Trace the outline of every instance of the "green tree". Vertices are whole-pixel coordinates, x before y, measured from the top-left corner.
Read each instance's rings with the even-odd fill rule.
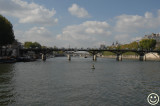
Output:
[[[160,50],[160,42],[157,42],[156,44],[156,48],[154,49],[159,50]]]
[[[33,44],[32,42],[32,48],[41,48],[41,46],[38,42],[34,42]]]
[[[32,42],[25,42],[24,45],[25,48],[30,48],[32,46]]]
[[[149,50],[152,49],[152,50],[155,49],[156,44],[156,40],[152,39],[142,39],[139,43],[140,48],[143,49]]]
[[[9,21],[4,17],[1,15],[0,16],[0,46],[4,46],[10,44],[12,44],[14,42],[15,38],[12,24],[9,22],[11,21]]]
[[[138,47],[138,43],[134,41],[134,42],[129,43],[131,44],[125,44],[120,46],[120,49],[127,49],[125,48],[132,49],[136,49],[137,51]]]
[[[37,42],[31,43],[33,42],[25,42],[24,45],[25,48],[41,48],[41,45]]]
[[[41,46],[42,49],[47,49],[47,47],[45,46]]]

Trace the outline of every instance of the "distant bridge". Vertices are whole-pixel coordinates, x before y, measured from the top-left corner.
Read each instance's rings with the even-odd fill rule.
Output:
[[[20,54],[27,53],[25,52],[32,51],[36,53],[41,53],[45,55],[48,53],[50,53],[54,51],[60,51],[67,52],[71,51],[69,52],[85,51],[91,53],[93,57],[93,60],[96,60],[96,55],[99,53],[106,51],[110,52],[115,53],[117,57],[116,58],[117,61],[122,61],[122,55],[123,53],[132,52],[137,53],[135,54],[139,55],[139,60],[141,61],[145,61],[146,59],[145,54],[153,52],[151,53],[158,53],[160,56],[160,50],[143,50],[127,49],[72,49],[70,48],[66,49],[50,48],[44,48],[40,49],[34,48],[36,49],[30,48],[28,49],[20,49]]]

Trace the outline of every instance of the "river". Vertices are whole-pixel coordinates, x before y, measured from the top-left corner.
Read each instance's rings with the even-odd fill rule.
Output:
[[[67,60],[67,57],[59,57],[55,58],[48,59],[44,62],[40,60],[33,62],[29,62],[23,63],[23,62],[11,64],[0,64],[0,106],[6,105],[13,106],[125,106],[134,106],[138,105],[145,106],[149,105],[147,101],[147,96],[152,92],[156,93],[160,96],[160,62],[152,61],[148,61],[144,62],[136,60],[124,60],[119,62],[114,59],[98,58],[96,62],[93,62],[91,58],[83,58],[75,57],[70,61]],[[94,63],[95,69],[91,69]]]

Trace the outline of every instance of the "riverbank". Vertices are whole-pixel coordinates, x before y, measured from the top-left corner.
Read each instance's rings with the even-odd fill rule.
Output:
[[[122,59],[128,59],[139,60],[139,56],[137,55],[122,55]],[[160,57],[156,56],[151,56],[150,54],[146,54],[148,55],[144,55],[146,56],[146,60],[156,61],[160,61]],[[106,58],[112,58],[116,59],[117,56],[115,55],[110,55],[106,56],[102,55],[101,57]]]
[[[9,63],[22,62],[27,62],[36,61],[36,59],[35,58],[25,57],[0,57],[0,63]]]

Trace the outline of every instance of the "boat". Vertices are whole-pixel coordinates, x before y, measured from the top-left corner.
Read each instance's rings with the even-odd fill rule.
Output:
[[[9,58],[7,59],[0,59],[0,63],[15,63],[16,61],[17,60],[13,58]]]

